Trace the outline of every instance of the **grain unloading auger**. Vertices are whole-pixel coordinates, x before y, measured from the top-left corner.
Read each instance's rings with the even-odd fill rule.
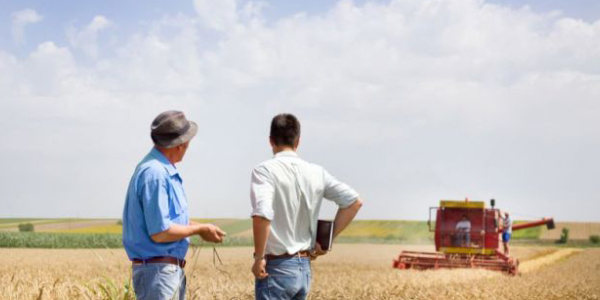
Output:
[[[402,251],[397,259],[393,260],[393,267],[400,269],[416,269],[420,270],[450,268],[479,268],[504,272],[513,275],[517,273],[519,261],[503,253],[500,249],[500,238],[504,229],[503,220],[499,209],[494,208],[496,202],[492,199],[490,208],[486,208],[483,201],[440,201],[440,207],[431,207],[429,213],[429,230],[435,232],[434,236],[436,252],[426,252]],[[513,224],[512,230],[515,231],[538,226],[546,225],[548,229],[555,229],[554,220],[549,217],[538,221],[518,224]],[[468,220],[470,224],[470,231],[466,234],[457,230],[457,224],[462,220]],[[436,218],[434,223],[431,222],[431,212],[436,210]]]

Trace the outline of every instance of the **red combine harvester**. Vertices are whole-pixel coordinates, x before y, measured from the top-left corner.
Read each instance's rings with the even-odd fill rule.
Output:
[[[495,208],[495,200],[491,199],[491,208],[486,208],[484,202],[480,201],[440,201],[440,207],[431,207],[429,213],[428,229],[432,232],[431,211],[436,210],[435,231],[435,242],[436,252],[426,252],[402,251],[399,256],[393,263],[393,268],[404,269],[415,269],[419,270],[447,268],[479,268],[504,272],[513,275],[517,273],[519,262],[518,260],[504,254],[500,249],[500,240],[504,227],[500,210]],[[538,226],[546,225],[548,229],[555,229],[554,220],[550,218],[545,218],[539,221],[516,224],[511,229],[515,231]],[[468,220],[470,224],[470,231],[466,234],[457,229],[457,224],[462,220]]]

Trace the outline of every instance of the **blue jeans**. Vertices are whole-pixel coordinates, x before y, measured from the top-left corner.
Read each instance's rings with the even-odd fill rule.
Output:
[[[456,242],[455,240],[456,246],[469,247],[470,245],[470,233],[468,232],[460,232],[460,231],[456,233],[455,236]]]
[[[266,271],[269,275],[265,279],[255,280],[255,294],[257,300],[295,299],[294,300],[306,299],[310,289],[311,275],[310,261],[309,258],[292,257],[267,261]]]
[[[145,264],[137,264],[133,265],[133,286],[138,300],[169,300],[173,299],[180,300],[185,300],[186,279],[184,271],[178,265],[163,263],[147,263]]]

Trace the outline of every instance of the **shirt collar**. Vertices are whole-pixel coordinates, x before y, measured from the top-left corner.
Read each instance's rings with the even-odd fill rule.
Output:
[[[170,176],[174,176],[179,174],[178,170],[176,168],[166,157],[166,156],[156,148],[153,148],[150,153],[151,157],[152,156],[160,162],[165,168]]]
[[[288,150],[286,151],[282,151],[275,154],[275,157],[298,157],[298,154],[294,151]]]

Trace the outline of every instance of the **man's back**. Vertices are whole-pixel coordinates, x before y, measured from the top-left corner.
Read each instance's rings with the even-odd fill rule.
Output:
[[[318,165],[309,163],[303,160],[293,151],[284,151],[279,153],[273,158],[262,163],[253,170],[252,180],[251,197],[253,209],[252,215],[259,216],[271,220],[271,233],[268,239],[266,253],[277,255],[287,253],[292,253],[313,248],[312,242],[316,233],[316,224],[323,197],[333,201],[341,207],[347,207],[358,197],[357,193],[349,187],[333,178],[325,169]]]
[[[316,241],[316,226],[322,199],[326,198],[336,203],[339,208],[334,221],[334,238],[352,221],[363,203],[356,192],[346,185],[336,180],[320,166],[309,163],[299,158],[296,153],[300,138],[300,124],[296,117],[290,114],[280,114],[272,118],[269,141],[275,157],[262,163],[253,169],[251,183],[251,197],[255,260],[251,270],[256,278],[255,285],[256,300],[306,299],[310,289],[311,271],[309,257],[315,258],[326,253]]]

